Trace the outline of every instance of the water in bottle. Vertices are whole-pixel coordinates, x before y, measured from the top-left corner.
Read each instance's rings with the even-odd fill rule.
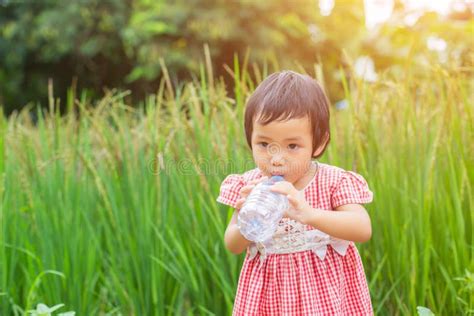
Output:
[[[238,221],[237,225],[242,235],[247,239],[254,242],[263,242],[271,238],[276,230],[279,222],[289,205],[288,199],[285,195],[270,191],[270,187],[277,182],[284,180],[282,176],[274,176],[269,179],[258,184],[252,190],[238,214]]]

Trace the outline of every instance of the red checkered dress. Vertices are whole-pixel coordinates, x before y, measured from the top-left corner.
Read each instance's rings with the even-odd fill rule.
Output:
[[[373,315],[367,283],[361,259],[355,246],[351,241],[345,255],[338,254],[331,246],[327,246],[327,253],[322,261],[312,250],[283,254],[268,254],[260,267],[259,255],[251,259],[249,249],[241,271],[232,315]],[[356,203],[363,204],[371,202],[373,194],[362,176],[330,165],[319,163],[319,168],[315,176],[304,189],[305,198],[313,208],[332,210],[341,205]],[[240,197],[239,190],[249,181],[263,176],[258,167],[241,175],[230,175],[222,182],[218,202],[235,207],[236,200]],[[308,225],[307,230],[314,229]]]

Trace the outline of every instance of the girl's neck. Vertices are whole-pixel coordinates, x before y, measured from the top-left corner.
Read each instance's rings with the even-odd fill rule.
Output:
[[[318,166],[316,162],[311,162],[311,164],[304,176],[302,177],[294,183],[293,184],[295,188],[299,191],[305,189],[308,184],[312,181],[316,174],[318,170]]]

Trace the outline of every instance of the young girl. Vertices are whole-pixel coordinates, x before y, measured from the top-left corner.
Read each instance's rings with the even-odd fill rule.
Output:
[[[247,142],[252,152],[257,168],[240,175],[236,174],[229,175],[222,183],[217,201],[236,208],[225,234],[225,245],[231,252],[238,254],[248,249],[241,272],[233,310],[233,315],[373,315],[371,301],[361,259],[353,242],[365,242],[371,238],[371,221],[362,204],[371,202],[373,195],[363,177],[358,174],[312,160],[322,155],[330,139],[329,128],[329,106],[326,96],[317,82],[308,76],[289,71],[285,71],[269,75],[257,88],[248,101],[245,112],[245,129]],[[244,239],[237,226],[237,213],[256,184],[272,175],[281,175],[286,180],[273,185],[271,191],[287,195],[290,205],[271,240],[256,244]]]

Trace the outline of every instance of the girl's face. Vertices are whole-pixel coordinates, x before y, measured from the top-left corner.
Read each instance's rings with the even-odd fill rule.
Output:
[[[285,121],[275,121],[271,122],[266,125],[259,124],[257,119],[254,122],[253,131],[251,140],[253,157],[258,168],[263,172],[265,176],[281,175],[298,189],[298,185],[303,187],[312,177],[314,173],[312,166],[311,159],[313,155],[312,146],[312,132],[309,118],[307,117],[290,119]]]

